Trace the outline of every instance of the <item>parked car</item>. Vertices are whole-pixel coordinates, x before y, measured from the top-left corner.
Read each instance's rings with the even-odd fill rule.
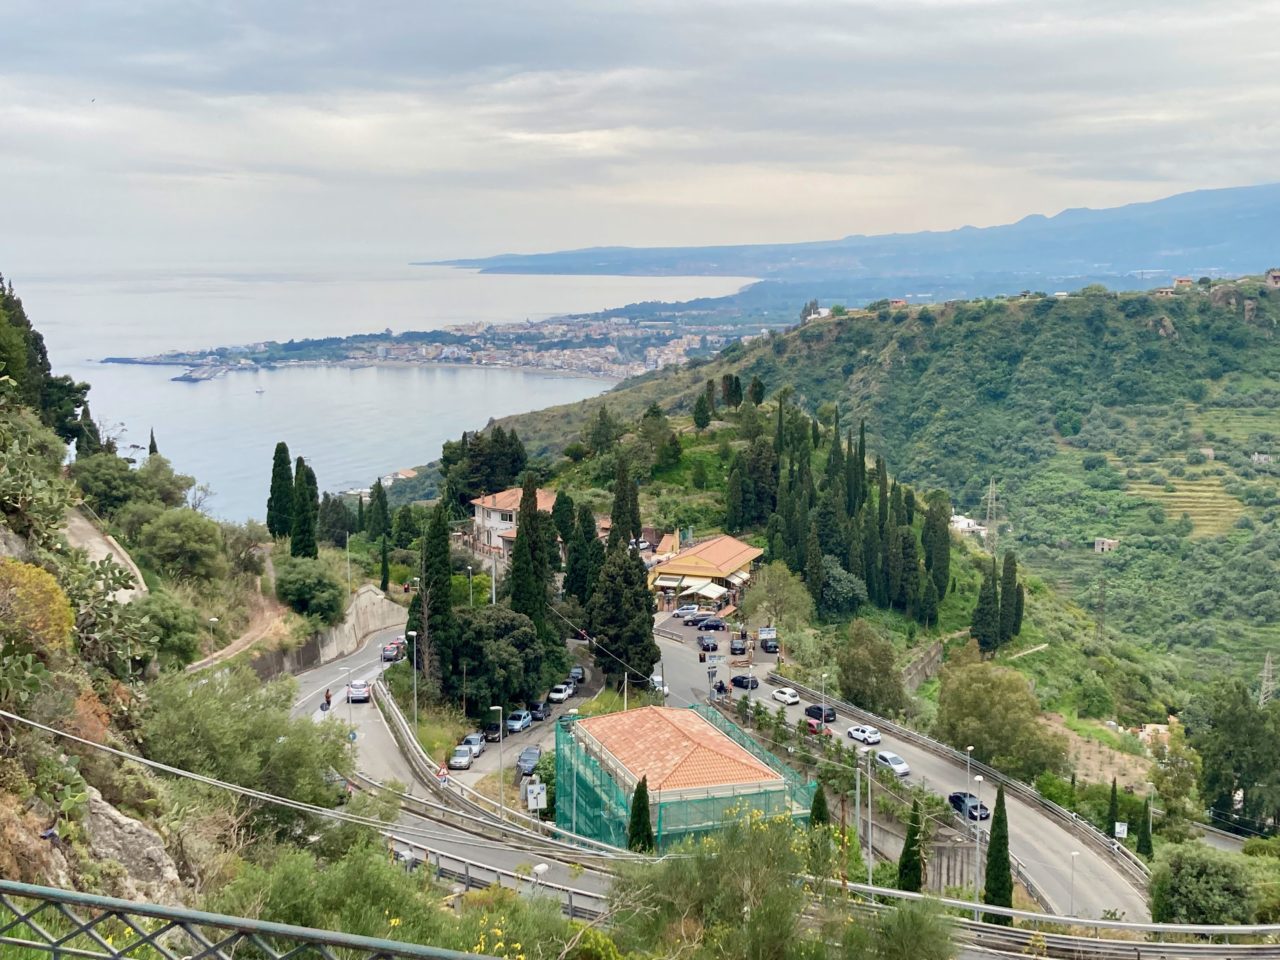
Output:
[[[962,791],[951,793],[948,797],[948,802],[956,812],[971,820],[984,820],[990,818],[990,811],[974,794]]]
[[[562,703],[566,701],[570,695],[568,686],[564,684],[558,684],[549,691],[548,700],[553,703]]]
[[[876,728],[866,725],[858,725],[849,727],[847,732],[848,738],[867,744],[877,744],[881,742],[881,737],[880,733]]]
[[[683,620],[684,626],[696,626],[713,617],[713,613],[709,611],[699,610],[691,614],[686,615]]]
[[[797,692],[793,688],[784,687],[776,690],[772,693],[772,698],[786,705],[794,705],[800,703],[800,698]]]
[[[753,676],[745,675],[736,675],[731,678],[731,684],[736,687],[751,690],[755,689],[759,687],[759,680]]]
[[[730,639],[729,651],[731,655],[740,656],[745,655],[747,651],[747,645],[746,640],[736,636]]]
[[[402,656],[400,647],[395,644],[388,644],[382,647],[381,654],[382,661],[387,662],[391,662],[398,661]]]
[[[549,703],[542,701],[533,701],[526,705],[531,716],[534,721],[544,721],[550,716],[551,708]]]
[[[501,725],[495,721],[491,721],[484,726],[483,731],[483,736],[485,741],[490,742],[500,742],[503,738],[503,731]]]
[[[359,702],[368,703],[371,699],[371,691],[368,683],[361,681],[354,681],[348,685],[347,696],[347,700],[352,703]]]
[[[825,723],[833,723],[836,719],[836,713],[834,708],[830,705],[810,705],[805,708],[804,714],[808,717],[814,718]]]
[[[896,754],[889,751],[880,751],[875,756],[875,762],[879,766],[892,771],[897,777],[904,778],[910,775],[910,768],[906,761]]]
[[[686,604],[676,608],[673,612],[673,616],[679,619],[684,619],[700,612],[700,609],[697,604]]]
[[[470,769],[473,763],[474,755],[470,747],[465,745],[460,745],[454,748],[453,752],[448,761],[448,765],[449,769]]]
[[[465,736],[460,743],[460,745],[469,747],[475,757],[479,757],[485,751],[485,739],[483,735],[479,733],[472,733]]]
[[[810,716],[806,717],[807,731],[810,735],[820,735],[831,736],[833,735],[830,728],[820,720]]]
[[[639,551],[645,551],[650,549],[651,545],[646,539],[640,538],[642,539],[634,539],[629,542],[629,545],[633,548]]]
[[[707,652],[713,652],[718,650],[718,644],[714,638],[707,636],[699,635],[697,638],[697,644],[700,650]]]
[[[669,696],[669,688],[661,674],[655,672],[649,679],[649,684],[651,689],[656,692],[660,692],[664,698]]]
[[[578,692],[578,683],[570,677],[565,680],[562,685],[566,687],[569,697],[576,696]]]
[[[507,729],[509,733],[516,733],[527,729],[531,726],[532,720],[531,714],[525,710],[519,710],[511,713],[507,720]]]
[[[779,641],[775,638],[771,639],[761,639],[759,644],[761,651],[766,653],[777,654],[780,648]]]
[[[542,754],[541,746],[533,745],[526,747],[521,751],[516,760],[516,767],[522,776],[528,776],[532,774],[535,767]]]
[[[701,621],[701,629],[713,631],[722,631],[727,629],[727,625],[724,620],[717,617],[710,617]]]
[[[584,666],[576,665],[569,670],[568,678],[576,684],[581,684],[585,682],[586,676]]]

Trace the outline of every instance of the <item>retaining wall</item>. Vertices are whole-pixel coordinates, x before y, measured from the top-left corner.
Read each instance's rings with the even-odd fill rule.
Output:
[[[347,611],[343,622],[314,635],[299,647],[287,651],[275,650],[253,653],[252,665],[256,673],[265,680],[287,673],[294,674],[310,669],[352,653],[371,635],[381,630],[404,625],[407,615],[405,608],[388,599],[375,587],[366,584],[358,589]]]

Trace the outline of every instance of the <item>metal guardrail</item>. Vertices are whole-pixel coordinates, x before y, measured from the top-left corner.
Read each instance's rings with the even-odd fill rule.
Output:
[[[1124,877],[1134,888],[1145,896],[1150,870],[1139,858],[1122,845],[1116,844],[1079,816],[1043,797],[1032,787],[1005,774],[978,760],[971,760],[971,768],[989,781],[1003,784],[1008,793],[1038,807],[1096,851],[1112,859]],[[967,756],[949,746],[827,694],[824,701],[851,719],[873,724],[880,729],[930,752],[964,766]],[[815,702],[822,696],[820,692],[771,671],[766,676],[770,683],[789,686]]]
[[[480,956],[427,946],[123,900],[64,890],[0,880],[0,945],[20,948],[26,955],[89,960],[122,960],[129,957],[157,955],[165,960],[231,960],[247,951],[275,960],[304,957],[326,960],[473,960]]]

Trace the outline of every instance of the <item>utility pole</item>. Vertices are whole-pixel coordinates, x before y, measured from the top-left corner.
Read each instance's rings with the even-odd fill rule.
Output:
[[[1261,673],[1261,681],[1259,695],[1259,708],[1265,708],[1271,700],[1274,694],[1276,685],[1272,655],[1269,651],[1265,656],[1264,663]]]

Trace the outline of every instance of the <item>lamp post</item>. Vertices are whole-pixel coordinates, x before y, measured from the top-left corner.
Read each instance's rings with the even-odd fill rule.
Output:
[[[409,640],[411,648],[411,667],[413,675],[413,708],[414,736],[416,741],[418,734],[418,707],[417,684],[418,671],[416,641],[417,631],[407,631],[407,636]]]
[[[504,796],[505,780],[504,742],[505,738],[505,731],[503,711],[503,706],[491,706],[490,711],[499,713],[499,759],[500,766],[499,773],[499,791],[500,819],[505,821],[505,800]]]
[[[984,779],[983,775],[977,775],[972,779],[977,785],[977,810],[979,819],[975,823],[975,874],[974,921],[978,920],[979,913],[978,906],[980,900],[982,885],[982,865],[980,820],[981,802],[981,790]]]
[[[972,752],[974,748],[971,744],[966,747],[966,783],[972,783],[971,764]],[[977,882],[977,873],[978,869],[976,859],[976,846],[975,848],[974,878],[975,886],[975,898],[976,900]],[[974,827],[975,833],[980,823],[980,807],[978,812],[978,818],[975,822]]]
[[[821,702],[822,714],[821,719],[822,727],[825,728],[827,712],[826,708],[825,685],[828,675],[826,672],[821,675]]]
[[[469,606],[474,607],[473,573],[473,569],[471,565],[467,565],[469,596]]]
[[[1147,782],[1148,794],[1148,801],[1147,805],[1148,811],[1148,836],[1151,836],[1153,829],[1153,812],[1155,796],[1155,787],[1153,782]]]
[[[351,686],[352,680],[351,673],[352,667],[346,667],[345,671],[347,675],[347,696],[349,723],[354,730],[353,711],[351,693]]]
[[[869,749],[865,753],[867,768],[866,774],[867,780],[867,878],[868,885],[872,885],[873,875],[873,863],[874,859],[872,841],[872,787],[873,781],[871,760],[873,752]],[[875,899],[873,894],[872,900],[874,904]]]
[[[219,617],[210,617],[208,621],[210,633],[211,643],[214,639],[215,633],[215,628],[219,621]]]
[[[1079,851],[1072,850],[1070,854],[1071,860],[1070,903],[1069,912],[1069,916],[1075,917],[1074,886],[1075,870],[1076,860],[1079,855]]]
[[[546,862],[541,862],[532,866],[532,872],[534,876],[534,883],[535,888],[541,884],[543,876],[549,871],[549,866]]]

